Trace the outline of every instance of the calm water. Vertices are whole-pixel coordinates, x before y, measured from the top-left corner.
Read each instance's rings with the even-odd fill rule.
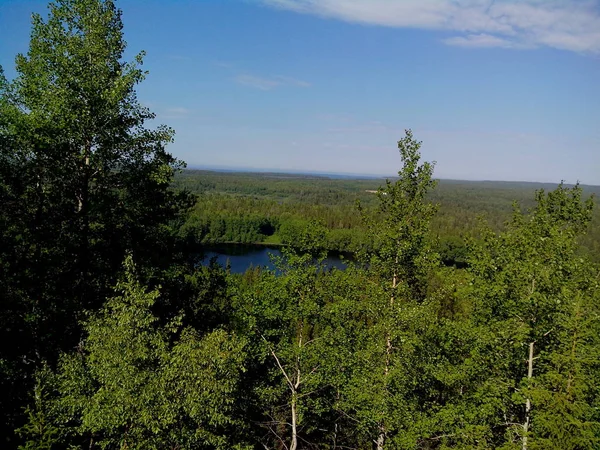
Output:
[[[244,273],[250,266],[257,267],[255,266],[265,267],[268,269],[276,269],[270,259],[270,255],[281,256],[279,248],[260,245],[234,244],[222,244],[206,247],[203,264],[208,264],[211,258],[217,256],[217,262],[225,267],[228,262],[231,268],[231,273]],[[342,269],[346,267],[339,255],[332,254],[325,260],[325,264],[329,267],[334,267]]]

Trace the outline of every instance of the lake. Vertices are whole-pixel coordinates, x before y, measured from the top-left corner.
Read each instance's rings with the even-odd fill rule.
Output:
[[[245,272],[251,266],[255,267],[260,266],[272,270],[276,269],[270,259],[270,255],[281,256],[282,254],[278,247],[271,247],[263,245],[239,244],[218,244],[220,245],[205,246],[204,251],[205,257],[202,264],[208,264],[212,257],[216,257],[218,263],[225,267],[229,263],[232,273],[240,274]],[[339,254],[331,253],[323,262],[329,267],[335,267],[343,270],[346,266]]]

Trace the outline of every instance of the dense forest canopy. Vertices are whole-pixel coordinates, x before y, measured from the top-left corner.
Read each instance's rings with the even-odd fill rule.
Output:
[[[16,78],[7,81],[0,70],[0,392],[0,446],[11,449],[483,449],[597,449],[600,445],[600,220],[593,195],[599,187],[434,180],[434,164],[421,161],[421,144],[408,129],[399,139],[398,177],[390,179],[355,179],[275,174],[241,174],[186,170],[166,149],[175,132],[166,126],[147,127],[154,115],[137,101],[135,88],[144,79],[143,52],[127,63],[120,11],[112,0],[58,0],[50,4],[47,17],[33,16],[29,52],[16,57]],[[216,264],[200,265],[203,245],[215,242],[259,242],[282,245],[276,271],[253,269],[235,276]],[[352,252],[353,260],[345,270],[321,267],[329,250]]]

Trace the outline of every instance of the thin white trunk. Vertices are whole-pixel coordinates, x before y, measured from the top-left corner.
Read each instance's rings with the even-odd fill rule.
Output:
[[[291,407],[292,421],[292,437],[291,441],[290,450],[297,450],[297,410],[296,412],[297,404],[296,395],[295,391],[292,395]]]
[[[382,450],[384,449],[385,441],[385,429],[382,425],[380,428],[380,433],[377,440],[376,445],[377,443],[377,450]]]
[[[525,415],[525,421],[523,425],[523,431],[522,450],[527,450],[528,446],[528,434],[530,427],[530,422],[531,402],[530,398],[526,398]],[[534,342],[530,342],[529,347],[528,370],[528,380],[531,380],[533,373],[534,347]]]
[[[301,383],[301,376],[299,364],[299,356],[296,361],[296,373],[295,382],[293,382],[281,363],[273,348],[271,348],[266,338],[261,333],[261,337],[269,347],[271,354],[275,360],[279,369],[286,380],[291,393],[291,421],[292,433],[291,442],[289,450],[297,450],[298,435],[297,430],[297,400],[298,396],[297,395],[299,387]],[[302,334],[301,332],[299,342],[299,347],[302,347]]]
[[[384,369],[384,380],[388,377],[391,361],[392,345],[389,329],[386,333],[386,359]],[[376,442],[377,446],[377,450],[383,450],[385,444],[386,434],[386,429],[383,419],[379,426],[379,434]],[[396,270],[394,270],[392,281],[392,288],[394,289],[390,298],[390,311],[393,306],[395,299],[395,288],[397,287],[398,279]],[[398,263],[398,258],[396,255],[396,266]]]
[[[300,357],[298,354],[296,361],[296,380],[295,384],[291,386],[292,395],[291,404],[292,426],[292,437],[290,446],[290,450],[297,450],[297,394],[301,381]],[[298,343],[299,351],[301,350],[303,338],[303,323],[301,323],[300,328],[300,333]]]

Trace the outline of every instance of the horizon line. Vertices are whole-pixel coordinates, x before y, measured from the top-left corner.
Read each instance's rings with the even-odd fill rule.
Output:
[[[397,178],[397,173],[393,175],[385,174],[345,172],[293,169],[269,168],[227,166],[221,165],[206,165],[188,164],[184,170],[201,170],[213,172],[248,173],[271,173],[295,175],[309,175],[325,177],[332,176],[358,179]],[[476,182],[519,183],[560,185],[561,182],[553,181],[508,180],[500,179],[487,179],[483,178],[479,179],[454,178],[450,177],[433,177],[434,179],[446,181],[455,181]],[[596,187],[600,188],[600,184],[590,184],[580,182],[576,183],[563,181],[566,186],[574,186],[578,184],[581,186]]]

